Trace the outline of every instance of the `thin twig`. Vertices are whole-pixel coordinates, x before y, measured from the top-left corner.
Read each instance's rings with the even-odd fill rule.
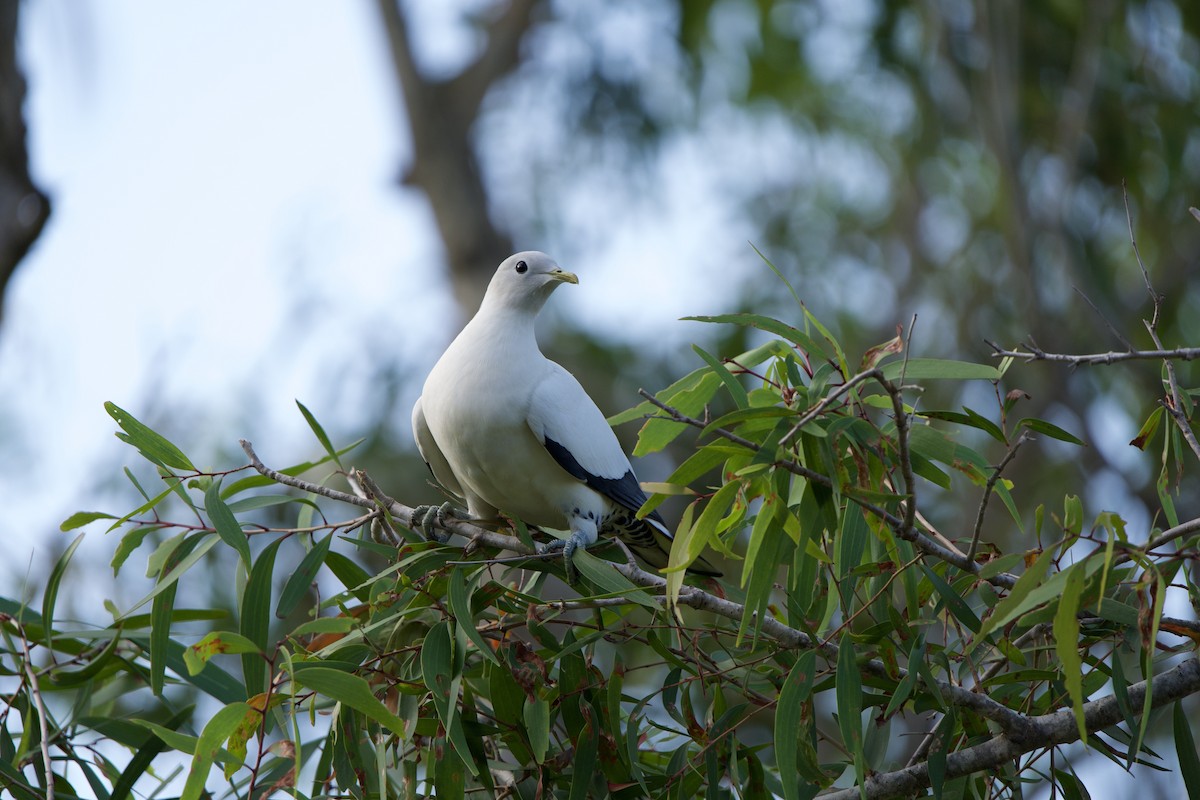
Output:
[[[1010,357],[1028,362],[1041,361],[1063,363],[1073,366],[1104,365],[1133,360],[1180,360],[1187,361],[1200,359],[1200,348],[1192,347],[1185,347],[1170,349],[1139,350],[1081,354],[1068,354],[1048,352],[1029,342],[1018,345],[1019,349],[1007,349],[993,342],[984,340],[993,350],[992,356],[999,358]]]
[[[876,367],[862,372],[858,373],[824,397],[821,401],[804,413],[788,432],[781,438],[780,445],[786,447],[802,428],[811,422],[848,392],[856,386],[872,378],[882,378],[882,374]],[[653,402],[654,397],[642,394]]]
[[[49,748],[50,739],[46,711],[28,642],[22,629],[19,633],[23,657],[23,667],[37,711],[40,737],[39,745],[45,773],[46,787],[46,800],[54,800],[55,794],[55,780]]]
[[[848,499],[882,520],[901,538],[915,545],[927,554],[973,575],[978,575],[980,566],[966,559],[965,554],[937,542],[911,525],[905,525],[904,520],[883,508],[851,494]],[[793,461],[784,459],[773,463],[779,467],[826,488],[835,489],[834,485],[830,478]],[[708,427],[705,422],[691,417],[662,402],[644,390],[639,389],[639,393],[650,402],[664,411],[671,419],[703,430]],[[725,439],[757,452],[761,449],[759,445],[718,427],[711,432]],[[1000,573],[986,578],[989,583],[1009,590],[1015,585],[1017,577],[1009,573]]]
[[[1018,438],[1010,447],[1003,459],[996,466],[986,482],[984,492],[980,502],[974,527],[971,544],[967,552],[967,560],[974,561],[981,535],[983,523],[988,505],[996,484],[999,480],[1003,471],[1015,457],[1019,448],[1030,438],[1027,430],[1022,432]]]
[[[1096,315],[1105,325],[1113,336],[1131,351],[1135,349],[1134,345],[1124,336],[1116,326],[1112,324],[1095,303],[1079,287],[1075,286],[1074,290],[1091,308]]]
[[[1155,346],[1162,351],[1163,347],[1158,331],[1163,296],[1157,293],[1153,286],[1147,269],[1141,257],[1137,242],[1126,188],[1123,183],[1123,195],[1131,246],[1153,304],[1153,312],[1152,319],[1144,322]],[[1200,459],[1200,444],[1183,409],[1182,394],[1179,387],[1173,362],[1169,359],[1164,359],[1164,365],[1167,375],[1170,395],[1168,401],[1163,404],[1195,455]]]

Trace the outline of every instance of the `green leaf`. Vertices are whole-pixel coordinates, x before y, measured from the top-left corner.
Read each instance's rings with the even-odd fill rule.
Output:
[[[523,717],[527,734],[534,760],[539,764],[544,763],[549,746],[550,722],[550,709],[548,701],[537,698],[531,701],[527,699],[523,711]]]
[[[457,621],[459,629],[463,631],[481,655],[498,666],[500,661],[491,648],[484,640],[475,625],[474,616],[471,612],[470,596],[467,585],[465,570],[456,568],[450,575],[449,595],[450,609]]]
[[[374,695],[368,683],[359,676],[338,670],[325,667],[307,667],[293,673],[293,681],[301,686],[317,691],[322,695],[357,711],[403,738],[406,736],[404,721],[386,708]]]
[[[284,539],[280,538],[272,542],[264,548],[251,568],[241,599],[239,632],[266,654],[270,649],[268,641],[274,564],[277,552]],[[254,696],[266,689],[267,671],[268,664],[259,655],[245,654],[242,658],[243,677],[248,696]]]
[[[138,448],[147,459],[164,467],[198,472],[191,462],[176,446],[154,431],[140,422],[126,411],[110,402],[105,402],[104,407],[126,433],[116,435],[122,440]]]
[[[983,642],[989,634],[1036,605],[1036,603],[1028,602],[1032,592],[1041,585],[1053,561],[1053,547],[1043,552],[1035,562],[1023,573],[1007,596],[996,605],[991,614],[983,621],[980,629],[975,635],[973,645]]]
[[[43,593],[42,610],[42,618],[45,625],[46,641],[47,647],[51,646],[52,629],[57,598],[62,581],[70,561],[86,534],[81,532],[72,542],[56,562],[48,579],[46,587]]]
[[[954,590],[944,579],[933,570],[922,564],[921,569],[937,593],[941,598],[944,605],[958,621],[970,630],[977,633],[980,629],[981,625],[979,618],[959,593]]]
[[[686,321],[697,321],[706,323],[733,324],[756,328],[780,336],[797,345],[809,353],[822,353],[824,349],[808,334],[774,319],[752,313],[734,313],[712,316],[690,316],[681,318]]]
[[[839,645],[836,678],[836,696],[839,726],[842,734],[844,745],[852,756],[858,785],[863,785],[866,764],[864,762],[861,720],[862,708],[862,698],[861,677],[858,670],[855,645],[852,637],[848,631],[843,633]]]
[[[678,391],[673,392],[669,389],[659,393],[655,398],[685,415],[693,417],[701,412],[722,384],[718,375],[707,369],[699,373],[693,383]],[[633,455],[643,456],[660,451],[687,429],[687,425],[664,416],[658,416],[647,420],[639,432],[638,441]],[[649,411],[654,412],[659,410],[651,406]]]
[[[1084,441],[1063,429],[1044,420],[1033,418],[1024,418],[1017,423],[1017,427],[1025,427],[1032,431],[1045,435],[1058,440],[1085,447]]]
[[[572,775],[568,799],[573,800],[585,800],[590,796],[590,789],[595,776],[599,736],[595,715],[589,703],[582,697],[578,697],[580,711],[586,716],[586,722],[575,738],[575,754],[572,767]]]
[[[260,715],[257,711],[247,704],[238,702],[227,706],[216,713],[206,724],[197,741],[192,763],[184,789],[180,800],[200,800],[213,762],[225,743],[243,722],[247,715]]]
[[[295,402],[315,436],[321,444],[330,459],[342,470],[344,469],[339,459],[338,454],[324,430],[309,410],[297,399]]]
[[[810,697],[815,673],[815,651],[809,649],[800,655],[785,680],[780,692],[776,709],[774,735],[776,762],[785,800],[800,800],[800,790],[798,782],[797,752],[799,747],[803,716],[803,707]]]
[[[1174,703],[1173,716],[1173,729],[1175,745],[1180,767],[1180,772],[1190,800],[1200,800],[1200,758],[1192,732],[1193,720],[1189,719],[1183,708],[1183,700]]]
[[[692,345],[692,349],[704,360],[723,383],[733,399],[736,406],[743,409],[749,407],[749,399],[745,389],[738,380],[721,361],[696,345]]]
[[[1084,563],[1077,563],[1068,570],[1066,581],[1053,622],[1055,648],[1061,665],[1064,680],[1072,705],[1081,740],[1087,743],[1087,732],[1083,706],[1085,701],[1082,685],[1082,662],[1079,652],[1079,627],[1078,614],[1084,583]]]
[[[903,373],[904,380],[999,380],[1001,376],[999,370],[993,366],[953,360],[918,358],[913,358],[906,361],[896,361],[881,367],[884,377],[891,381],[898,380]]]
[[[462,654],[455,652],[455,642],[451,632],[450,622],[442,621],[432,627],[426,634],[420,657],[422,679],[430,692],[431,699],[445,730],[447,736],[472,775],[477,775],[478,771],[464,734],[460,717],[456,714],[461,685]]]
[[[152,731],[144,734],[138,741],[129,744],[134,754],[124,768],[118,780],[113,784],[110,796],[113,800],[124,800],[135,797],[132,793],[134,785],[144,772],[150,769],[155,757],[167,747],[166,743]],[[160,728],[173,731],[191,717],[194,706],[187,706],[169,717]]]
[[[201,640],[185,649],[183,658],[190,675],[197,675],[214,656],[224,654],[255,653],[261,655],[261,650],[254,642],[239,634],[226,631],[213,631],[204,636]]]
[[[108,513],[100,512],[75,512],[60,524],[60,530],[66,532],[83,526],[99,519],[116,519],[118,518]]]
[[[365,602],[369,597],[368,585],[372,580],[372,576],[356,563],[346,556],[335,551],[330,551],[326,557],[325,563],[342,584],[359,600]]]
[[[318,541],[304,557],[296,569],[289,577],[283,588],[275,613],[277,617],[284,618],[291,614],[300,602],[307,594],[327,556],[333,536],[332,531],[322,540]]]
[[[218,481],[212,481],[205,493],[205,508],[214,527],[216,532],[227,545],[237,553],[248,570],[251,563],[251,555],[249,541],[233,513],[220,497],[220,485]]]

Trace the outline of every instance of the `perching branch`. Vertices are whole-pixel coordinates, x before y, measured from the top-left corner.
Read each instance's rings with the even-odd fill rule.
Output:
[[[363,507],[380,507],[406,527],[411,524],[413,510],[382,494],[369,498],[340,492],[287,475],[266,467],[257,456],[249,442],[242,440],[241,445],[256,470],[265,476],[285,485]],[[968,709],[993,722],[1018,739],[1023,739],[1026,717],[987,696],[944,681],[937,681],[936,690],[953,704]],[[458,534],[484,545],[529,556],[537,555],[516,537],[494,532],[461,520],[439,518],[434,525],[448,533]],[[801,649],[817,649],[824,657],[837,660],[837,647],[831,643],[819,643],[806,633],[786,625],[768,614],[761,621],[762,632],[784,646]],[[745,614],[744,605],[718,597],[695,587],[683,586],[677,604],[708,612],[739,622]],[[635,586],[665,590],[666,580],[631,563],[612,565]],[[901,668],[890,668],[878,659],[870,659],[859,665],[864,673],[881,678],[902,679],[907,672]],[[665,595],[655,599],[665,604]]]

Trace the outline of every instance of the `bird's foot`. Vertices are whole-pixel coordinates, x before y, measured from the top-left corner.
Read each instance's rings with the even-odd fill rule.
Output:
[[[413,508],[411,519],[412,527],[418,530],[428,539],[443,544],[449,539],[449,533],[438,528],[447,518],[458,519],[465,519],[465,512],[452,503],[448,501],[440,505],[419,505]]]
[[[567,582],[571,585],[576,584],[577,573],[573,564],[573,556],[578,549],[586,549],[588,543],[586,537],[577,532],[573,532],[566,539],[556,539],[546,544],[540,551],[544,554],[550,554],[562,550]]]

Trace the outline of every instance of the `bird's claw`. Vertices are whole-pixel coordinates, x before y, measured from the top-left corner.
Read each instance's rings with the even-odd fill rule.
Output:
[[[456,519],[460,517],[459,509],[452,503],[448,501],[440,505],[419,505],[413,508],[411,519],[412,527],[418,530],[428,539],[444,545],[449,539],[449,533],[438,527],[448,518]]]
[[[556,539],[546,544],[540,551],[544,554],[550,554],[561,550],[563,554],[567,583],[572,586],[576,583],[577,573],[573,563],[573,556],[578,549],[586,549],[585,539],[577,533],[573,533],[566,539]]]

